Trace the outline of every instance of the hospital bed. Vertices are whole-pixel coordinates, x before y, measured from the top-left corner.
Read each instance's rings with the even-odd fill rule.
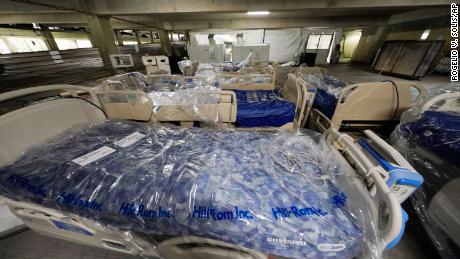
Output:
[[[208,257],[219,258],[267,258],[266,253],[290,257],[342,257],[377,258],[385,251],[395,246],[402,236],[407,218],[397,198],[385,181],[388,175],[374,155],[413,172],[412,167],[391,147],[370,131],[366,131],[365,145],[334,129],[330,129],[322,136],[307,131],[294,134],[283,131],[267,132],[196,129],[177,129],[153,128],[144,123],[108,121],[99,106],[99,98],[90,92],[90,98],[50,98],[0,116],[1,165],[8,165],[0,169],[0,191],[10,210],[30,228],[45,235],[132,255],[198,258]],[[50,91],[76,92],[85,88],[68,85],[50,85],[20,90],[0,95],[0,102],[32,94]],[[185,208],[194,201],[205,203],[202,207],[198,202],[194,204],[193,218],[204,219],[204,224],[186,224],[188,218],[180,214],[179,205],[184,203]],[[241,207],[218,207],[211,211],[207,205],[209,201],[217,207],[220,201],[228,203],[233,200],[247,202]],[[150,202],[157,204],[152,197],[162,200],[174,197],[177,201],[151,211]],[[265,200],[272,209],[263,214],[257,206],[266,195],[278,200]],[[201,192],[206,181],[207,187],[218,186],[222,190],[208,197]],[[145,180],[159,174],[166,181],[149,187]],[[157,187],[168,187],[158,194],[150,193]],[[235,223],[223,220],[231,215],[238,218]],[[301,199],[309,196],[311,204],[303,204]],[[121,204],[117,197],[127,197],[126,202]],[[268,215],[283,220],[279,221],[267,219]],[[307,171],[315,175],[311,177],[302,176]],[[306,220],[308,224],[304,228],[298,223]],[[149,163],[157,158],[165,163]],[[217,213],[223,209],[236,213]],[[224,173],[226,181],[216,177]],[[91,127],[82,127],[83,123],[91,123]],[[259,150],[265,145],[270,152]],[[241,170],[244,174],[235,174],[234,170]],[[322,210],[314,204],[327,206]],[[220,225],[211,222],[222,219]],[[305,233],[299,240],[299,232]],[[138,187],[140,192],[131,192]],[[259,224],[250,224],[257,219]],[[217,148],[224,153],[214,152]],[[102,202],[102,195],[108,199]],[[144,174],[145,170],[154,174]],[[88,199],[92,195],[99,198]],[[182,227],[176,228],[181,221]]]
[[[460,212],[459,200],[460,194],[460,164],[458,159],[460,155],[460,88],[442,86],[427,91],[427,96],[412,109],[403,114],[400,125],[396,128],[391,137],[392,145],[426,178],[423,186],[412,198],[412,203],[416,213],[435,246],[443,258],[454,258],[460,246],[460,222],[458,216]]]
[[[324,132],[327,128],[332,127],[342,130],[350,130],[382,127],[389,123],[393,123],[398,121],[402,113],[411,107],[424,93],[424,87],[414,82],[406,81],[391,81],[360,83],[346,85],[342,82],[330,79],[339,85],[334,87],[328,86],[328,89],[316,88],[315,100],[313,106],[309,119],[309,127]],[[307,87],[312,88],[313,83],[306,79]],[[305,74],[300,73],[300,77],[305,78]],[[326,70],[320,73],[322,77]]]
[[[147,121],[151,119],[158,122],[171,122],[180,121],[183,126],[191,126],[196,121],[219,123],[219,127],[230,127],[234,125],[241,129],[268,127],[299,128],[304,118],[305,110],[311,108],[306,89],[305,82],[293,75],[289,76],[284,85],[279,91],[267,90],[258,90],[248,91],[244,90],[226,91],[219,91],[212,87],[207,79],[200,77],[161,76],[144,76],[140,74],[129,73],[131,74],[120,75],[107,80],[96,92],[104,109],[111,119],[131,119]],[[140,89],[143,91],[125,90],[121,89]],[[192,82],[196,83],[194,88]],[[175,91],[170,94],[171,89]]]

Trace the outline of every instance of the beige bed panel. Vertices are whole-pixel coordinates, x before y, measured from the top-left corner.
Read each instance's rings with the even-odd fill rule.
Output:
[[[153,103],[149,96],[145,93],[140,91],[130,90],[113,90],[111,91],[97,91],[96,94],[103,108],[106,113],[108,118],[113,119],[122,119],[144,121],[150,121],[152,115],[152,111]]]
[[[6,164],[14,160],[23,152],[32,146],[40,144],[44,142],[49,138],[58,134],[76,125],[106,120],[104,114],[96,107],[83,100],[74,98],[63,98],[61,99],[54,99],[41,102],[15,110],[0,116],[0,144],[0,165]],[[52,91],[61,91],[69,93],[74,97],[78,97],[77,92],[88,92],[92,98],[87,100],[98,106],[98,101],[92,91],[88,88],[80,86],[70,85],[49,85],[43,86],[33,87],[5,93],[0,95],[0,102],[11,100],[24,96]]]
[[[338,99],[336,108],[333,116],[331,120],[332,126],[339,129],[343,121],[389,121],[398,119],[403,112],[412,107],[415,102],[424,94],[424,88],[419,84],[408,81],[396,81],[397,92],[392,82],[383,82],[361,83],[348,86],[343,89]],[[411,92],[411,88],[417,89],[419,94],[414,101]],[[365,123],[359,123],[363,126],[368,125]]]
[[[157,108],[153,111],[153,103],[149,96],[145,93],[140,91],[126,90],[116,90],[112,91],[98,91],[96,94],[109,119],[125,119],[143,121],[169,122],[173,121],[188,122],[200,121],[205,122],[221,122],[228,123],[236,121],[236,96],[234,92],[230,91],[216,91],[208,93],[214,95],[219,95],[219,102],[210,104],[178,105],[165,105]]]

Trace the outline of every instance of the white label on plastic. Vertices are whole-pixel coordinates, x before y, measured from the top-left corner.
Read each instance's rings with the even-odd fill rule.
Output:
[[[164,166],[163,173],[166,176],[170,176],[170,175],[173,169],[174,165],[175,164],[168,164]]]
[[[123,147],[127,147],[135,143],[141,139],[145,137],[145,135],[140,133],[136,131],[136,132],[133,133],[113,143],[116,145],[125,148]]]
[[[344,250],[346,247],[346,245],[344,244],[329,244],[325,243],[323,244],[318,244],[317,247],[320,250],[326,252],[336,252]]]
[[[417,188],[405,185],[396,184],[391,187],[391,190],[395,195],[399,201],[404,201],[413,191]]]
[[[82,166],[84,166],[93,162],[112,153],[116,151],[116,150],[107,146],[104,146],[100,148],[84,155],[72,160],[74,162]]]

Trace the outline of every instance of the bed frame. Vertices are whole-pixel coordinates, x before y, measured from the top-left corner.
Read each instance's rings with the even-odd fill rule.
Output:
[[[421,85],[408,81],[396,81],[394,86],[392,82],[383,82],[361,83],[351,85],[343,88],[337,101],[337,105],[331,120],[318,110],[314,108],[311,113],[309,127],[323,132],[327,129],[331,127],[341,130],[345,127],[352,128],[369,128],[380,127],[385,123],[391,121],[399,120],[401,114],[408,109],[424,95],[425,91]],[[411,92],[411,88],[415,88],[418,92],[417,98],[413,100]]]
[[[261,253],[214,240],[190,236],[185,236],[168,239],[159,243],[152,244],[140,234],[131,232],[127,234],[123,231],[98,224],[98,223],[71,213],[65,213],[26,202],[16,201],[5,197],[6,203],[12,213],[24,221],[27,226],[41,234],[127,254],[159,257],[158,251],[163,256],[168,257],[186,254],[192,258],[202,258],[206,255],[212,254],[216,256],[241,255],[251,255],[255,258],[268,258]],[[79,124],[103,121],[107,119],[97,106],[99,98],[89,89],[89,98],[85,101],[79,98],[69,98],[49,99],[8,113],[0,116],[0,139],[2,143],[0,157],[0,166],[13,161],[23,152],[35,145],[45,143],[47,139]],[[373,217],[374,222],[379,222],[380,217],[385,216],[387,224],[380,226],[378,230],[383,239],[377,244],[377,251],[380,255],[385,249],[389,249],[401,238],[404,227],[404,222],[401,208],[399,203],[384,181],[385,171],[374,163],[360,146],[349,136],[339,132],[335,129],[329,129],[323,136],[321,141],[325,141],[341,162],[347,169],[353,182],[353,186],[343,187],[355,190],[351,193],[357,197],[348,197],[359,199]],[[79,86],[61,85],[54,85],[30,88],[0,95],[0,102],[14,99],[22,96],[55,90],[70,92],[87,89]],[[369,130],[366,134],[370,143],[394,164],[411,169],[409,164],[392,148]],[[65,223],[68,228],[58,228],[54,222]],[[182,245],[194,243],[192,247]],[[383,203],[386,209],[382,210]]]

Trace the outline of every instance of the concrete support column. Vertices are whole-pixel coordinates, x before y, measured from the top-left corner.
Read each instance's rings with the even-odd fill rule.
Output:
[[[185,40],[189,45],[190,43],[190,33],[187,29],[187,32],[186,30],[184,34],[185,38]]]
[[[370,51],[372,54],[368,59],[370,64],[371,63],[372,63],[376,57],[379,51],[383,46],[385,42],[387,34],[389,30],[389,27],[387,26],[379,26],[377,29],[375,36],[376,37],[374,49]]]
[[[154,43],[154,38],[153,33],[155,32],[150,31],[149,30],[151,43]]]
[[[110,17],[105,17],[89,15],[88,17],[88,23],[90,30],[91,38],[93,42],[93,46],[98,48],[105,67],[113,69],[112,65],[110,61],[110,54],[120,54],[119,48],[115,44],[115,35],[112,27],[110,23]]]
[[[170,41],[169,34],[167,31],[163,30],[159,30],[159,32],[160,40],[163,52],[163,54],[167,56],[171,56],[172,54],[172,46]]]
[[[123,43],[121,32],[120,30],[114,30],[115,35],[116,39],[117,43],[118,41],[118,46],[122,46],[124,45]]]
[[[138,45],[141,45],[142,44],[139,36],[139,32],[134,30],[134,32],[136,39]]]
[[[54,37],[51,32],[47,27],[43,26],[41,32],[43,38],[47,46],[50,51],[58,51],[59,49]]]

